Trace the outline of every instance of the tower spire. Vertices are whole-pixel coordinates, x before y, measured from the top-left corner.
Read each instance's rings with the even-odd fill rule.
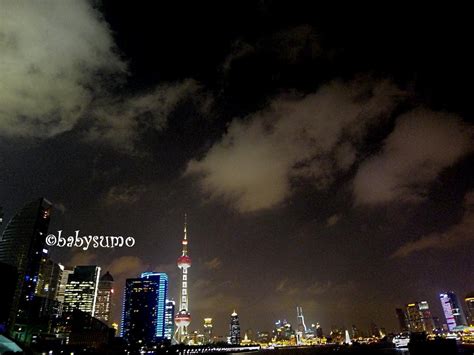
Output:
[[[187,254],[187,247],[188,243],[187,236],[187,213],[185,213],[184,218],[184,237],[182,241],[182,256],[186,256]]]
[[[187,240],[187,213],[185,213],[184,218],[184,240]]]

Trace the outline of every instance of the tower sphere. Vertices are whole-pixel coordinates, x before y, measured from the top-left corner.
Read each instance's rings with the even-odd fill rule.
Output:
[[[189,268],[191,265],[191,259],[190,257],[186,255],[183,255],[179,257],[177,261],[177,265],[180,269],[185,268]]]
[[[190,324],[191,320],[191,316],[190,313],[184,310],[181,310],[175,317],[175,324],[180,327],[186,327]]]

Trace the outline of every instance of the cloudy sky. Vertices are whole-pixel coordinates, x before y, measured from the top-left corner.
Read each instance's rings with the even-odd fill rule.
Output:
[[[195,330],[201,326],[203,316],[214,316],[217,334],[225,334],[230,313],[237,309],[243,329],[268,330],[280,318],[296,321],[296,306],[302,306],[308,323],[320,322],[325,330],[334,325],[367,329],[371,321],[390,330],[397,329],[394,308],[415,300],[428,299],[436,316],[443,316],[435,295],[449,289],[462,296],[473,289],[474,194],[472,81],[471,28],[462,10],[434,9],[434,13],[376,8],[377,16],[355,9],[334,11],[294,2],[259,1],[244,4],[238,1],[221,4],[130,4],[107,1],[69,1],[16,2],[2,1],[0,15],[0,201],[7,221],[26,202],[42,195],[54,203],[55,209],[50,230],[54,232],[134,236],[134,248],[88,250],[52,249],[53,258],[65,264],[98,264],[113,274],[118,288],[114,318],[118,321],[124,280],[148,269],[170,274],[170,296],[177,298],[177,261],[185,212],[188,216],[191,258],[190,306]]]

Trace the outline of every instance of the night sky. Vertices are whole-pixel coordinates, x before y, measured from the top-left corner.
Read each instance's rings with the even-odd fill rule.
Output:
[[[114,319],[119,320],[124,280],[147,270],[168,272],[170,279],[170,297],[177,299],[178,270],[175,263],[180,251],[185,212],[188,216],[189,251],[193,261],[190,276],[191,329],[201,328],[203,316],[213,317],[217,334],[226,335],[232,310],[239,312],[242,329],[271,330],[275,321],[284,318],[296,323],[296,306],[302,306],[308,324],[319,322],[328,332],[332,325],[368,329],[371,321],[388,330],[398,329],[394,309],[412,301],[429,300],[433,315],[443,318],[437,294],[451,289],[461,297],[474,289],[474,179],[472,82],[472,12],[461,8],[375,8],[370,11],[341,4],[335,9],[319,8],[309,2],[245,1],[197,2],[109,2],[58,1],[25,2],[1,1],[0,8],[0,201],[7,221],[27,202],[42,195],[55,204],[50,232],[132,236],[137,240],[134,248],[82,250],[51,248],[52,258],[64,264],[99,264],[117,280]]]

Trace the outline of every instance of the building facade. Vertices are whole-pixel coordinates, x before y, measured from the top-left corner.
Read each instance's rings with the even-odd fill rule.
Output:
[[[400,332],[405,332],[409,330],[409,328],[407,316],[404,310],[400,308],[396,308],[396,310],[395,310],[397,318],[399,325]]]
[[[235,345],[240,345],[241,340],[240,325],[239,318],[238,314],[234,311],[231,315],[230,321],[229,342],[230,344]]]
[[[449,331],[453,331],[455,327],[464,326],[467,324],[461,305],[455,293],[453,292],[440,293],[440,299],[446,321]]]
[[[69,275],[73,273],[74,271],[74,267],[67,266],[61,265],[63,264],[58,264],[61,270],[61,278],[59,282],[58,288],[56,296],[56,299],[59,305],[59,312],[61,315],[63,308],[65,291],[69,277]]]
[[[36,295],[50,299],[56,300],[60,283],[62,276],[63,271],[60,265],[52,261],[45,252],[40,265],[40,267],[37,286],[35,291]]]
[[[130,344],[134,346],[151,346],[166,339],[166,305],[168,286],[168,277],[166,273],[147,272],[141,274],[140,278],[126,280],[121,331],[121,336]]]
[[[212,342],[213,340],[213,325],[212,318],[208,317],[209,318],[204,318],[203,326],[204,332],[203,330],[204,338],[204,343],[208,344]]]
[[[432,317],[428,302],[426,301],[421,301],[412,303],[406,305],[406,312],[408,324],[410,331],[415,332],[426,332],[430,333],[434,330],[434,326]]]
[[[67,284],[65,290],[64,296],[63,313],[68,312],[72,312],[75,308],[94,317],[95,315],[97,300],[99,279],[100,275],[100,267],[93,265],[87,266],[76,266],[73,273],[69,275]]]
[[[467,312],[466,313],[468,325],[473,326],[474,326],[474,292],[467,294],[465,298],[465,303],[467,308]]]
[[[114,280],[111,274],[107,271],[104,275],[102,275],[99,281],[98,288],[97,302],[96,303],[95,317],[110,326],[111,324],[111,319],[112,299],[114,292],[113,286]]]
[[[172,300],[166,300],[165,313],[165,336],[164,336],[166,340],[171,342],[173,338],[174,330],[174,324],[175,306],[175,302]]]
[[[27,341],[25,331],[30,315],[30,311],[37,287],[41,262],[43,256],[46,251],[45,246],[45,239],[48,233],[52,204],[44,198],[40,198],[33,201],[24,206],[10,221],[3,232],[0,244],[0,262],[10,265],[16,268],[17,274],[17,280],[9,312],[8,329],[11,336],[20,341]]]

